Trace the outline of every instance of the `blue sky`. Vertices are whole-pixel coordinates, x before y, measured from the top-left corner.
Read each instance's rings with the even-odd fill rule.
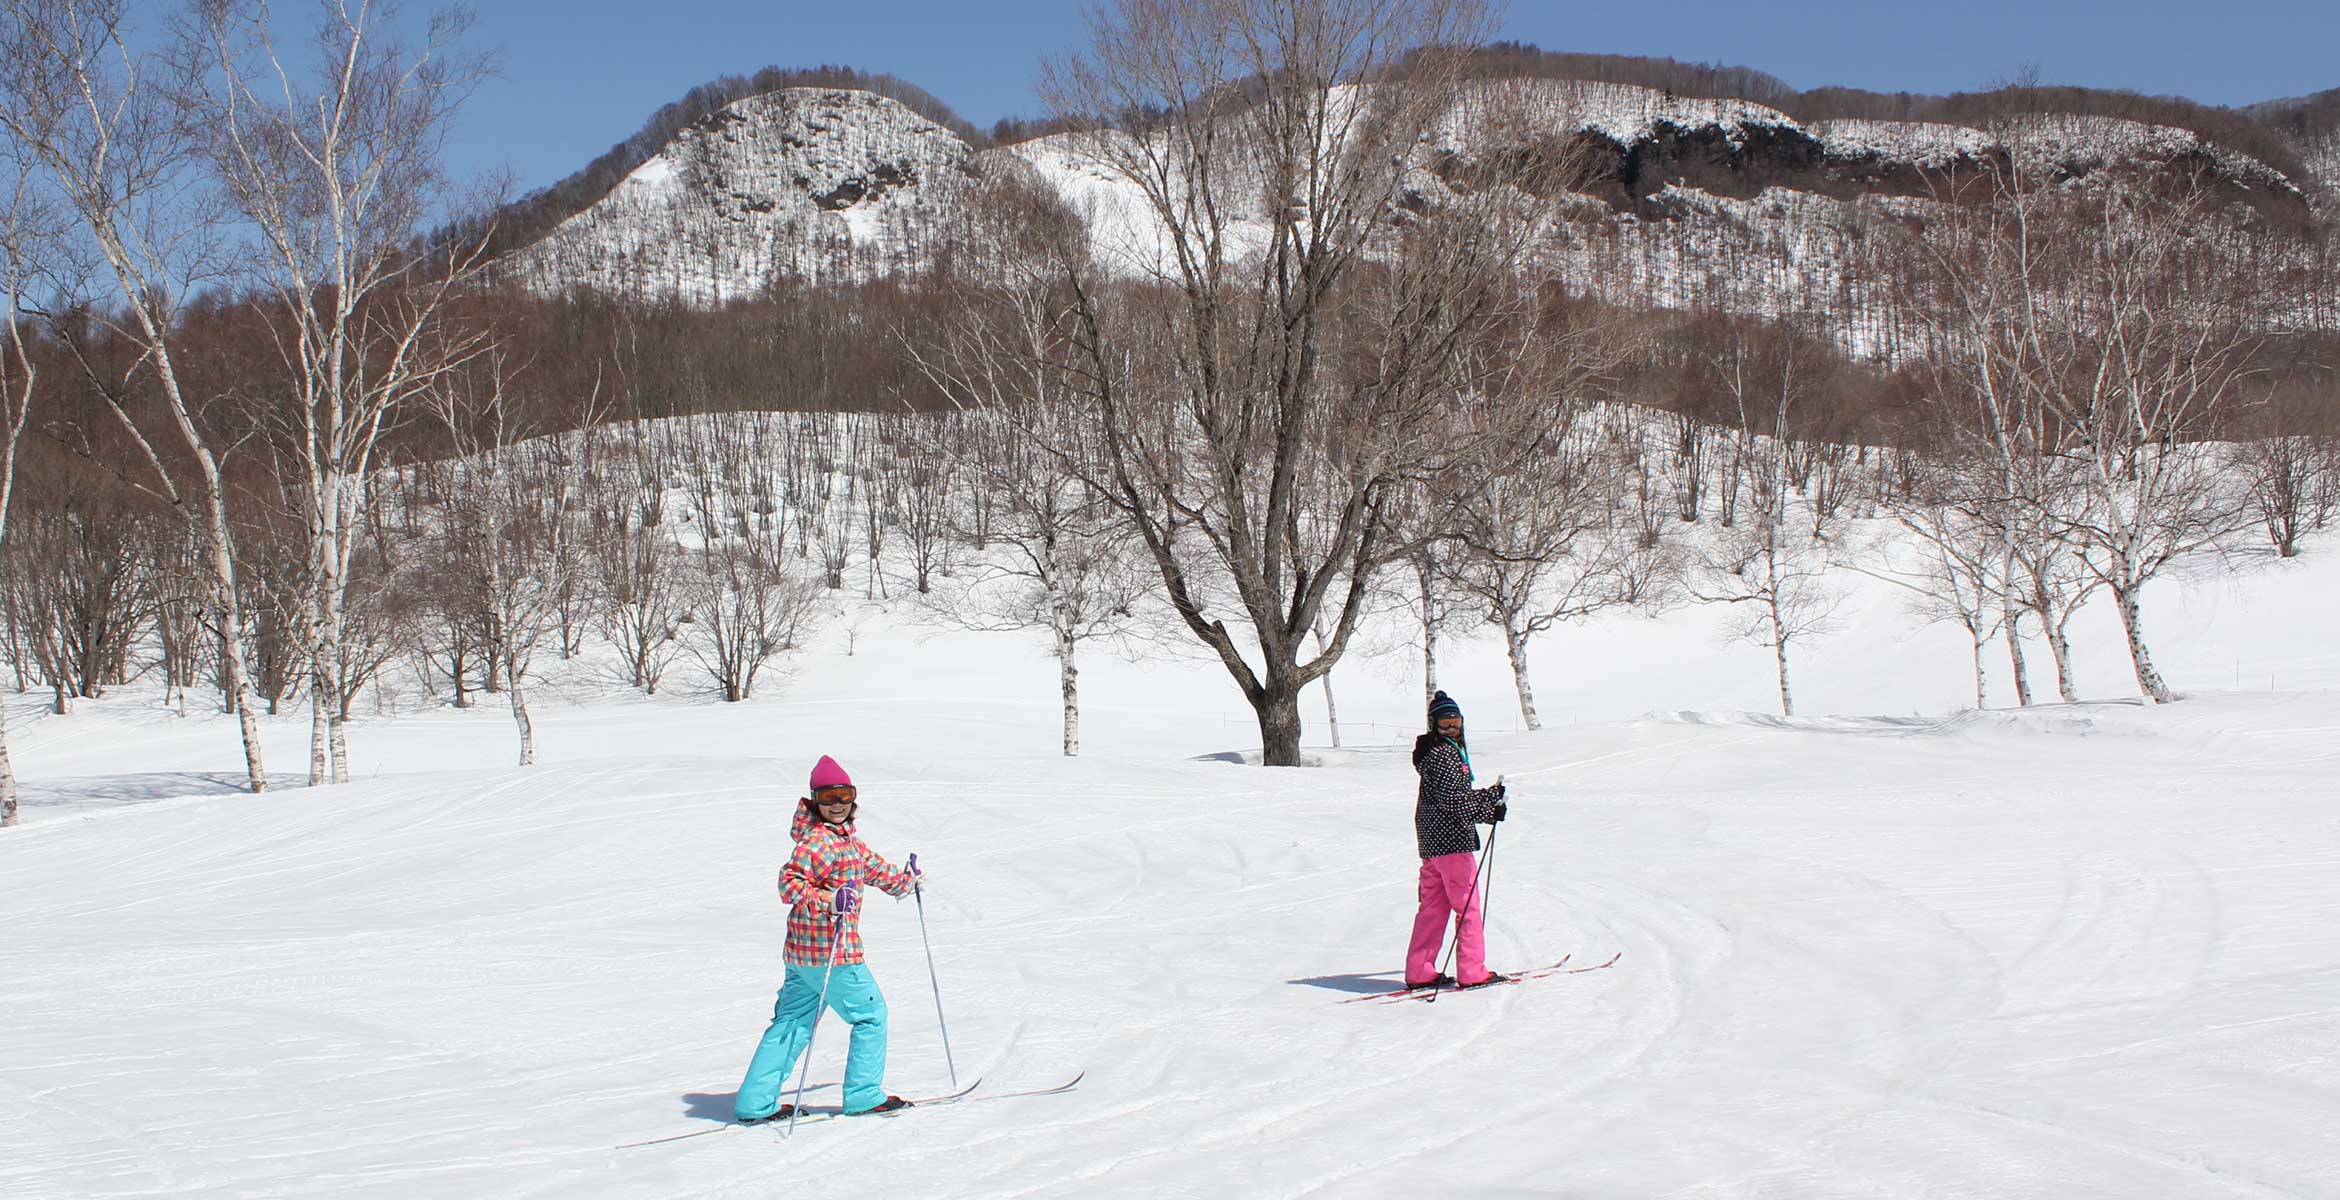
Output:
[[[2184,95],[2207,103],[2238,104],[2340,87],[2340,0],[1968,0],[1955,4],[1905,0],[1681,0],[1586,3],[1514,0],[1498,36],[1558,49],[1661,56],[1755,67],[1802,89],[1830,84],[1938,93],[1987,86],[2036,63],[2044,81]],[[474,42],[499,54],[502,72],[467,105],[449,154],[464,175],[509,166],[523,191],[567,175],[640,127],[652,111],[708,79],[763,67],[838,63],[899,76],[935,94],[980,127],[1008,115],[1039,115],[1031,87],[1040,57],[1074,50],[1083,41],[1082,4],[1065,0],[478,0]]]

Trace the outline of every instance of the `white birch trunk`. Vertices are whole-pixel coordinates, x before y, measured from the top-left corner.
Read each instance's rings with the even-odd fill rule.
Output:
[[[1973,669],[1975,685],[1975,706],[1978,711],[1988,709],[1987,679],[1984,664],[1984,648],[1989,638],[1978,629],[1970,630]]]
[[[214,486],[207,498],[210,522],[212,585],[221,592],[222,683],[230,706],[237,717],[245,755],[250,790],[254,793],[266,792],[268,783],[257,715],[251,702],[251,691],[246,671],[242,633],[240,600],[235,594],[235,572],[229,548],[227,519],[215,472],[209,472]]]
[[[1062,753],[1068,758],[1079,754],[1080,740],[1078,691],[1077,641],[1060,620],[1056,633],[1057,655],[1059,660],[1062,707]]]
[[[2141,584],[2131,583],[2113,588],[2141,693],[2158,704],[2170,703],[2175,699],[2153,662],[2146,646],[2141,626],[2140,598]]]
[[[19,823],[19,802],[17,782],[14,774],[12,758],[9,752],[4,707],[0,707],[0,827],[12,827]]]
[[[2005,632],[2010,655],[2012,678],[2019,708],[2033,704],[2030,683],[2019,630],[2021,609],[2014,584],[2017,530],[2014,513],[2014,486],[2010,475],[2005,515],[2002,525],[2001,574],[2002,627]],[[2002,454],[2006,453],[2003,431],[2000,440]]]
[[[1789,637],[1780,615],[1775,592],[1770,607],[1773,629],[1773,638],[1783,716],[1790,717],[1794,715],[1793,700],[1787,652]]]
[[[2069,635],[2065,627],[2066,616],[2059,612],[2052,620],[2043,613],[2042,621],[2056,672],[2059,697],[2067,704],[2079,702],[2073,676]]]
[[[1419,583],[1422,603],[1424,694],[1425,709],[1433,701],[1438,690],[1437,669],[1438,624],[1436,620],[1435,593],[1432,575],[1425,562],[1417,558],[1415,567]]]
[[[346,728],[347,723],[338,703],[328,716],[333,783],[346,783],[350,782],[350,770]]]
[[[519,766],[530,766],[535,764],[535,751],[532,722],[527,704],[523,682],[517,675],[508,675],[507,680],[507,689],[511,711],[518,730],[520,742]]]
[[[1331,745],[1336,749],[1342,747],[1338,723],[1337,708],[1332,683],[1331,671],[1329,667],[1318,680],[1324,692],[1327,711]],[[1320,620],[1311,627],[1321,652],[1328,643]]]
[[[331,781],[328,753],[328,711],[329,703],[324,682],[326,670],[321,662],[313,661],[311,686],[312,710],[309,786],[314,787],[328,785]]]
[[[323,740],[323,747],[312,746],[312,782],[317,782],[315,769],[322,753],[329,783],[349,783],[346,722],[342,714],[346,701],[341,677],[347,579],[348,547],[344,544],[348,517],[337,509],[325,548],[327,557],[317,600],[317,660],[313,671],[314,687],[322,695],[325,715],[321,728],[312,727],[312,741]]]
[[[2026,660],[2019,629],[2021,609],[2010,597],[2004,601],[2002,626],[2010,659],[2013,682],[2019,707],[2029,707],[2033,703]]]
[[[1516,628],[1517,621],[1507,616],[1504,625],[1508,656],[1513,672],[1524,728],[1529,731],[1539,730],[1541,725],[1535,704],[1529,676],[1527,653],[1527,635]]]

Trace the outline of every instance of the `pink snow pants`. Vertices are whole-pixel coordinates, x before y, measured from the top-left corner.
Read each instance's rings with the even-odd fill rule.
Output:
[[[1475,853],[1461,852],[1421,860],[1418,891],[1419,904],[1406,963],[1405,980],[1409,983],[1425,983],[1437,975],[1437,964],[1449,915],[1457,916],[1456,981],[1475,984],[1487,976],[1480,898],[1475,895],[1477,868]]]

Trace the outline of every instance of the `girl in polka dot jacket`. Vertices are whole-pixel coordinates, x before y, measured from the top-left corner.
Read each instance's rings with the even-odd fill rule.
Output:
[[[1503,978],[1486,968],[1480,897],[1476,896],[1478,836],[1475,825],[1499,822],[1507,815],[1502,780],[1487,788],[1471,788],[1473,777],[1460,706],[1441,690],[1428,709],[1430,728],[1416,742],[1411,758],[1420,778],[1415,815],[1420,870],[1418,878],[1418,909],[1403,975],[1408,987],[1428,987],[1445,982],[1471,988]],[[1436,969],[1449,917],[1456,925],[1456,975],[1450,980]]]

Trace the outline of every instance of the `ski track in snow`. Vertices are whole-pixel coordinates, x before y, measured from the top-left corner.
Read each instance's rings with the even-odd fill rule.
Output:
[[[1618,964],[1420,1004],[1338,1004],[1396,980],[1413,903],[1412,785],[1402,739],[1345,749],[1319,770],[1265,772],[1212,760],[1245,740],[1208,665],[1089,666],[1091,754],[1068,762],[1030,732],[1054,679],[1046,659],[969,634],[890,645],[863,629],[859,657],[818,650],[805,672],[838,692],[826,705],[801,688],[750,705],[601,701],[540,711],[547,765],[508,769],[509,725],[495,712],[359,724],[364,780],[343,788],[142,801],[234,768],[227,726],[103,710],[31,722],[18,760],[38,801],[0,843],[10,920],[0,996],[0,1196],[758,1196],[832,1177],[897,1196],[1235,1195],[1277,1198],[1424,1194],[1715,1197],[2340,1196],[2340,784],[2340,691],[2206,694],[2163,710],[2109,702],[1948,716],[1778,718],[1713,707],[1507,734],[1500,650],[1447,664],[1485,724],[1473,757],[1514,784],[1488,904],[1491,964]],[[915,848],[937,874],[925,904],[961,1078],[1004,1092],[1088,1074],[1076,1092],[619,1149],[618,1144],[719,1126],[778,983],[786,812],[810,757],[837,751],[865,786],[864,835],[894,859]],[[890,1089],[923,1096],[947,1083],[913,905],[872,900],[864,932],[893,1013]],[[2307,573],[2296,608],[2165,606],[2199,677],[2296,666],[2249,635],[2294,639],[2328,587]],[[833,1098],[846,1034],[830,1020],[816,1039],[811,1079]],[[1343,680],[1342,711],[1381,715],[1369,690]],[[304,728],[286,717],[270,750],[288,764]],[[1657,669],[1624,647],[1618,677]],[[1897,640],[1840,653],[1906,655]]]

